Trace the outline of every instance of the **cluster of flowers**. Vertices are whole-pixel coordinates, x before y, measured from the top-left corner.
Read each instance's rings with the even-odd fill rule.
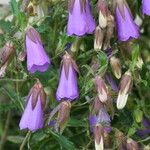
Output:
[[[110,44],[110,40],[113,35],[115,24],[116,23],[118,38],[119,41],[127,41],[131,39],[139,37],[139,29],[134,21],[130,10],[126,0],[117,0],[114,2],[115,10],[115,17],[114,17],[106,4],[104,0],[99,0],[98,2],[99,24],[96,28],[96,23],[92,15],[91,10],[90,4],[89,0],[69,0],[69,13],[67,29],[67,35],[69,36],[74,35],[79,36],[83,36],[86,34],[92,34],[95,30],[95,34],[94,49],[97,51],[103,49],[109,52]],[[52,111],[50,115],[48,124],[51,124],[51,119],[58,111],[58,116],[54,126],[56,131],[61,131],[65,122],[67,121],[70,114],[71,102],[79,97],[79,94],[77,82],[77,77],[78,67],[72,56],[67,51],[63,56],[60,69],[61,69],[59,83],[56,94],[56,98],[60,103],[57,108]],[[109,103],[109,95],[107,86],[105,84],[103,79],[100,75],[96,74],[95,77],[94,82],[97,95],[93,103],[89,119],[90,120],[91,132],[93,132],[95,139],[95,148],[98,150],[104,149],[103,141],[105,136],[111,131],[111,119],[108,113],[106,107]],[[19,124],[20,129],[27,129],[33,132],[43,127],[44,117],[44,111],[46,100],[46,95],[43,87],[39,80],[38,80],[31,89],[27,98],[27,104]],[[51,61],[45,52],[39,33],[31,26],[26,29],[26,37],[25,42],[27,58],[27,68],[30,73],[35,73],[36,71],[45,72],[48,68]],[[118,97],[116,103],[118,109],[123,109],[125,106],[127,101],[128,95],[131,90],[132,86],[132,76],[130,71],[127,71],[121,78],[121,67],[119,59],[112,55],[108,53],[108,59],[112,68],[112,70],[116,78],[121,79],[119,89],[109,74],[105,74],[105,77],[109,84],[111,85],[112,89],[118,93]],[[5,46],[5,53],[7,54],[3,59],[3,68],[0,69],[6,68],[7,64],[8,57],[13,51],[13,47],[12,43],[8,42]],[[150,1],[148,0],[142,0],[142,8],[143,14],[150,15],[150,9],[149,5],[147,5]],[[136,143],[132,140],[128,140],[127,146],[131,146],[137,148]]]

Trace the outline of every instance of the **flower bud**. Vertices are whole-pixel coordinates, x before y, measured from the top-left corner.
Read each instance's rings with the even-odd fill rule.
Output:
[[[22,62],[23,61],[25,60],[26,56],[26,52],[25,51],[21,51],[18,56],[18,60]]]
[[[126,148],[127,146],[127,150],[140,150],[139,146],[138,146],[137,142],[136,142],[130,138],[128,140],[127,138],[127,143]]]
[[[95,32],[94,46],[94,49],[97,51],[101,50],[103,44],[104,34],[103,30],[98,26],[97,25]]]
[[[140,69],[141,69],[144,63],[143,62],[142,58],[140,57],[139,56],[136,64],[136,66]]]
[[[104,130],[102,126],[100,125],[98,125],[94,127],[94,131],[95,145],[95,150],[104,150]]]
[[[104,0],[99,0],[98,3],[99,18],[99,26],[102,28],[106,28],[107,24],[107,17],[109,12],[105,2]]]
[[[132,83],[133,85],[132,81],[132,77],[130,72],[129,71],[125,73],[122,78],[120,83],[119,92],[117,100],[117,108],[119,109],[123,109],[125,106],[127,101],[128,95],[132,88]]]
[[[97,75],[95,78],[94,82],[96,90],[97,90],[98,96],[101,102],[103,102],[103,103],[107,101],[108,99],[108,91],[103,79],[99,76]]]
[[[63,101],[62,103],[61,101],[60,107],[58,113],[57,121],[55,127],[56,131],[62,133],[63,130],[66,123],[69,119],[70,115],[71,103],[68,101]]]
[[[110,59],[110,64],[113,72],[116,78],[119,79],[121,78],[121,64],[119,59],[114,56],[113,55]]]

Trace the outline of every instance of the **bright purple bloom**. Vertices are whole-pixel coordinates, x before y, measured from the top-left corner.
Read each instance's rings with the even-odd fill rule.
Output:
[[[150,0],[142,0],[142,10],[143,14],[150,15]]]
[[[118,37],[119,41],[126,41],[133,38],[137,39],[139,36],[139,29],[138,27],[133,20],[133,18],[129,8],[128,5],[125,0],[122,0],[117,2],[116,11],[116,20],[118,33]]]
[[[78,68],[75,62],[67,52],[63,57],[61,69],[61,73],[58,87],[56,94],[56,97],[58,101],[65,100],[69,100],[71,101],[77,98],[78,98],[79,95],[77,81],[76,72],[78,69]]]
[[[33,73],[37,71],[44,72],[47,70],[50,63],[50,60],[46,53],[42,44],[42,42],[39,34],[33,27],[29,27],[26,32],[26,43],[27,59],[27,67],[29,72]]]
[[[96,24],[91,13],[90,2],[89,0],[70,0],[69,7],[69,15],[68,19],[67,32],[68,36],[70,36],[74,34],[78,36],[82,36],[86,34],[92,34],[94,31],[96,27]]]
[[[43,127],[43,109],[45,105],[46,96],[44,92],[43,88],[40,82],[38,81],[33,87],[30,92],[28,98],[28,100],[27,105],[25,109],[19,124],[20,130],[25,129],[27,129],[34,132],[35,131]]]

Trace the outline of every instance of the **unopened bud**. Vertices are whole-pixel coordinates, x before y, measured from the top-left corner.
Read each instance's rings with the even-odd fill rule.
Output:
[[[18,56],[18,60],[20,61],[24,61],[26,57],[26,52],[25,51],[21,51]]]
[[[95,32],[94,46],[94,49],[97,51],[101,50],[103,44],[104,34],[103,30],[98,26],[97,25]]]
[[[100,101],[104,103],[105,102],[108,100],[108,91],[103,79],[99,76],[96,76],[94,82],[96,89],[98,93],[98,98],[99,96]]]
[[[95,150],[104,150],[104,130],[102,126],[100,125],[98,125],[94,127],[94,131],[95,145]]]
[[[127,101],[128,95],[132,88],[132,77],[130,72],[126,72],[122,77],[120,84],[118,97],[117,100],[117,108],[119,109],[123,109],[125,106]]]
[[[105,28],[106,28],[107,24],[107,17],[103,15],[103,14],[100,10],[99,12],[99,25],[102,29]]]
[[[0,35],[4,34],[4,32],[0,27]]]
[[[121,64],[119,59],[113,56],[113,57],[110,58],[110,62],[112,70],[116,78],[119,79],[121,78]]]
[[[137,142],[136,142],[130,138],[128,140],[127,138],[127,143],[126,147],[127,145],[127,150],[140,150],[139,146],[138,146]]]

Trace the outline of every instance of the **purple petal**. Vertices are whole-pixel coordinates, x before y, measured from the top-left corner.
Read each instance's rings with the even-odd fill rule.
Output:
[[[118,34],[118,39],[121,41],[126,41],[133,38],[137,39],[139,36],[139,29],[138,27],[133,20],[132,16],[131,15],[130,10],[128,10],[128,9],[124,4],[124,8],[125,18],[123,18],[117,5],[116,12],[116,19]]]
[[[150,0],[142,0],[142,10],[143,14],[150,15]]]
[[[68,36],[70,36],[74,34],[78,36],[83,36],[81,35],[89,34],[93,33],[96,27],[96,24],[91,13],[90,4],[89,0],[86,0],[86,11],[81,12],[80,4],[80,0],[75,0],[75,1],[72,12],[69,12],[68,23],[67,28],[67,32]]]
[[[61,99],[69,100],[73,100],[77,98],[78,98],[79,94],[78,89],[76,75],[76,73],[73,67],[70,64],[69,71],[68,80],[66,77],[65,73],[64,66],[62,67],[61,74],[58,87],[56,94],[56,97],[58,101],[63,100]]]
[[[38,42],[40,41],[34,42],[29,38],[28,37],[27,35],[26,37],[26,42],[27,58],[27,64],[28,72],[29,70],[32,74],[33,73],[37,71],[44,72],[47,70],[50,63],[50,60],[45,51],[41,43]]]

